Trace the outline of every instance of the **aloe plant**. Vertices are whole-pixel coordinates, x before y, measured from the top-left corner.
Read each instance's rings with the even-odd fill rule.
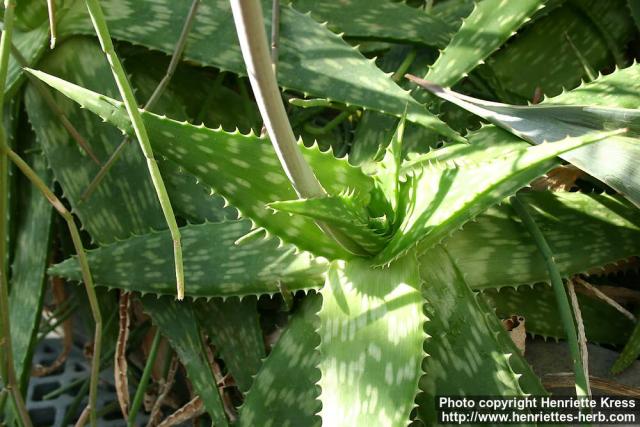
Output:
[[[437,422],[436,395],[528,396],[550,394],[499,321],[516,313],[527,318],[528,333],[568,340],[578,395],[589,393],[589,378],[582,365],[574,315],[562,282],[578,275],[598,286],[640,254],[639,182],[631,167],[638,154],[639,68],[625,52],[625,45],[638,30],[631,20],[608,32],[625,1],[598,15],[588,12],[594,1],[478,1],[441,0],[426,8],[378,0],[367,6],[354,1],[334,5],[304,0],[283,4],[254,0],[174,2],[163,0],[73,1],[55,5],[26,1],[16,9],[15,58],[9,58],[10,8],[6,8],[0,67],[7,72],[4,113],[11,158],[52,202],[71,227],[73,250],[67,232],[51,217],[51,209],[22,176],[9,180],[0,206],[8,226],[0,232],[11,274],[2,274],[3,338],[9,337],[12,372],[3,369],[2,383],[13,392],[11,400],[0,396],[1,413],[7,422],[29,423],[21,401],[29,383],[29,366],[38,341],[43,308],[55,305],[47,295],[48,279],[62,284],[75,299],[87,298],[73,283],[83,281],[96,322],[78,312],[76,317],[96,331],[87,410],[67,415],[97,424],[101,409],[96,406],[98,370],[109,370],[114,352],[135,366],[118,392],[129,425],[136,425],[153,385],[159,391],[151,426],[169,414],[163,400],[177,380],[178,417],[206,415],[216,425],[400,425]],[[612,370],[621,371],[638,357],[638,326],[606,301],[588,293],[579,293],[580,323],[589,341],[625,348]],[[540,82],[541,105],[522,106],[524,85],[503,77],[523,53],[522,43],[545,42],[539,28],[566,21],[576,22],[561,40],[577,41],[557,60],[562,73],[536,66],[531,71]],[[109,319],[117,307],[116,294],[132,293],[128,335]],[[580,178],[564,184],[577,192],[553,191],[550,176],[569,161]],[[593,19],[598,49],[583,50],[583,19]],[[588,83],[577,83],[590,70],[615,70]],[[529,49],[542,61],[546,46]],[[134,345],[134,336],[147,343],[143,352]],[[560,86],[576,87],[555,96]],[[123,143],[123,134],[141,145]]]

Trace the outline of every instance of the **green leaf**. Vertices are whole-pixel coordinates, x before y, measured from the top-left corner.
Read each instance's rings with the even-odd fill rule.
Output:
[[[29,30],[37,27],[43,24],[47,19],[47,6],[46,2],[42,2],[35,0],[24,0],[15,4],[14,21],[16,27],[22,30]]]
[[[630,337],[618,359],[614,363],[610,371],[614,374],[618,374],[634,363],[640,354],[640,323],[637,323]]]
[[[632,136],[637,137],[640,130],[640,112],[636,109],[578,105],[553,105],[549,102],[542,105],[526,106],[516,106],[480,100],[427,83],[421,85],[435,94],[483,118],[533,144],[539,144],[545,141],[557,141],[567,136],[578,137],[609,129],[628,127]],[[630,199],[635,205],[640,206],[640,178],[635,172],[635,166],[640,160],[640,146],[637,139],[620,136],[608,138],[603,144],[584,148],[562,155],[563,158],[593,176],[599,179]],[[551,99],[566,104],[570,97],[562,97]],[[600,92],[599,86],[590,86],[592,94]]]
[[[428,71],[426,79],[443,86],[452,86],[472,70],[505,42],[538,10],[542,8],[546,0],[521,0],[517,1],[493,0],[485,0],[476,3],[475,7],[437,60]]]
[[[327,21],[330,27],[344,33],[349,37],[419,43],[442,48],[446,46],[455,30],[455,26],[450,25],[435,16],[408,6],[403,3],[396,3],[385,0],[372,0],[365,2],[354,0],[347,0],[336,2],[313,0],[294,0],[292,3],[295,9],[305,12],[310,12],[311,16],[321,21]]]
[[[25,96],[25,106],[32,126],[57,181],[62,186],[65,198],[69,201],[75,214],[94,241],[102,244],[129,237],[133,233],[144,233],[154,229],[163,229],[166,225],[146,167],[144,157],[136,144],[129,144],[92,196],[85,202],[81,204],[80,197],[101,167],[92,161],[72,138],[33,86],[28,84]],[[86,87],[101,90],[114,95],[118,93],[110,70],[97,42],[79,37],[59,45],[41,64],[44,70],[57,73]],[[124,137],[118,130],[104,123],[89,111],[82,110],[59,93],[52,93],[57,103],[87,142],[99,159],[106,160]]]
[[[546,392],[527,363],[508,337],[495,316],[471,290],[445,249],[436,245],[420,261],[420,271],[425,283],[423,290],[426,301],[426,314],[430,319],[425,328],[430,337],[425,343],[425,349],[429,356],[423,362],[425,375],[419,384],[424,393],[418,397],[420,417],[428,424],[436,423],[435,404],[436,396],[467,396],[480,395],[503,396],[546,395]]]
[[[386,268],[374,268],[367,260],[336,261],[329,270],[326,283],[322,290],[323,306],[319,314],[321,321],[319,333],[321,337],[320,351],[321,357],[320,368],[322,375],[320,380],[322,408],[320,415],[325,425],[338,426],[399,425],[408,421],[421,372],[420,364],[424,356],[422,345],[426,337],[423,331],[425,320],[422,310],[421,284],[415,254],[409,254]]]
[[[464,18],[470,14],[473,10],[476,2],[473,0],[449,0],[442,2],[434,2],[430,12],[442,20],[453,26],[458,27],[462,24]]]
[[[38,62],[47,49],[49,41],[48,23],[44,22],[43,24],[29,31],[22,31],[18,29],[14,29],[12,40],[13,45],[19,51],[29,64],[34,64]],[[23,80],[23,68],[12,55],[9,60],[7,79],[5,91],[7,98],[16,93]]]
[[[405,120],[403,116],[400,121],[383,158],[378,167],[376,178],[380,184],[380,188],[386,196],[394,210],[399,209],[400,187],[402,184],[400,180],[401,170],[401,166],[403,162],[403,142],[405,127]]]
[[[546,172],[558,163],[555,156],[611,135],[609,132],[571,139],[560,142],[511,151],[499,158],[481,163],[450,168],[437,166],[425,167],[416,178],[414,194],[411,203],[412,210],[405,218],[399,229],[385,248],[375,259],[376,263],[382,264],[394,259],[415,245],[420,244],[422,252],[439,242],[474,217]],[[473,188],[469,188],[470,181],[474,183]]]
[[[281,7],[280,16],[278,82],[285,88],[343,103],[400,116],[408,104],[407,119],[432,129],[450,138],[461,140],[460,136],[399,87],[387,76],[346,42],[310,17],[295,10],[289,6]],[[164,0],[111,0],[102,2],[111,34],[113,38],[171,54],[189,8],[189,3]],[[247,74],[238,44],[229,3],[223,0],[217,0],[200,5],[183,58],[201,65],[212,66],[242,75]],[[93,30],[83,3],[77,1],[75,6],[66,13],[58,28],[61,37],[78,34],[93,34]],[[265,0],[263,4],[267,33],[270,32],[271,1]]]
[[[192,174],[184,170],[173,161],[165,159],[157,161],[170,197],[171,203],[177,215],[181,216],[191,223],[214,222],[237,219],[238,213],[233,207],[228,206],[224,199],[218,195],[213,194],[213,190],[204,185]]]
[[[229,221],[218,223],[207,223],[200,225],[191,225],[181,228],[187,296],[197,297],[259,295],[280,292],[276,282],[280,280],[292,291],[317,287],[326,268],[324,262],[315,260],[307,253],[295,254],[295,248],[289,246],[279,247],[276,239],[255,239],[236,246],[234,242],[246,234],[251,228],[249,221]],[[88,251],[88,259],[96,285],[154,294],[175,295],[175,285],[172,265],[166,262],[173,250],[169,233],[165,230],[138,236],[93,250]],[[81,276],[76,258],[71,258],[51,268],[48,273],[79,281]]]
[[[503,288],[499,290],[486,290],[481,293],[494,308],[499,317],[505,318],[515,314],[525,317],[526,322],[526,331],[531,334],[560,339],[566,339],[566,334],[562,325],[556,301],[551,286],[543,283],[531,287],[523,286],[516,288]],[[619,346],[625,343],[631,334],[633,323],[625,316],[604,301],[578,293],[578,299],[586,335],[589,342]],[[577,290],[580,290],[580,285],[576,284]]]
[[[535,221],[544,232],[546,239],[554,254],[554,260],[563,277],[594,271],[608,264],[640,254],[640,212],[624,198],[601,194],[529,192],[518,195],[526,202]],[[443,243],[465,275],[466,280],[473,289],[497,288],[548,281],[548,273],[542,257],[519,218],[507,202],[492,208],[465,225],[463,230],[454,234]]]
[[[263,364],[254,380],[253,386],[246,395],[244,403],[239,412],[238,426],[252,427],[258,425],[282,425],[315,427],[320,425],[320,419],[316,414],[320,409],[320,403],[317,399],[319,392],[317,385],[320,373],[317,367],[319,360],[318,344],[319,338],[317,331],[319,320],[317,315],[323,299],[317,294],[313,294],[306,297],[300,307],[292,316],[286,329]]]
[[[382,234],[384,230],[377,230],[370,224],[366,209],[350,196],[344,195],[342,196],[334,196],[312,199],[303,199],[270,203],[268,206],[278,211],[285,212],[315,219],[332,225],[347,235],[369,254],[374,254],[381,250],[389,239]]]
[[[180,165],[225,198],[245,216],[287,242],[291,242],[302,249],[311,250],[318,255],[334,258],[351,256],[323,233],[312,220],[299,217],[291,219],[287,213],[273,213],[265,207],[270,202],[295,199],[297,196],[282,169],[275,152],[268,140],[251,134],[243,135],[178,122],[143,111],[143,116],[154,150]],[[316,147],[308,148],[299,143],[301,150],[321,183],[330,194],[338,194],[348,189],[354,190],[357,196],[366,201],[372,185],[372,179],[364,174],[360,169],[350,166],[345,159],[337,159],[330,153],[323,153]],[[129,119],[121,103],[112,99],[38,71],[30,70],[33,74],[79,103],[125,131],[131,132]]]
[[[159,298],[148,296],[142,300],[145,311],[150,315],[153,322],[158,328],[163,336],[167,338],[184,366],[195,392],[202,400],[206,409],[215,425],[227,426],[228,424],[221,397],[218,390],[216,379],[211,369],[207,356],[207,352],[201,338],[197,320],[192,306],[189,301],[177,302],[168,296]]]
[[[235,298],[225,300],[216,299],[206,302],[196,302],[194,308],[201,326],[205,330],[235,381],[240,391],[245,392],[249,389],[265,355],[264,343],[257,308],[257,300],[254,296],[240,300]]]
[[[15,372],[24,391],[31,373],[31,358],[40,324],[40,319],[45,288],[45,273],[48,262],[49,248],[52,224],[52,208],[46,198],[25,177],[19,177],[18,182],[18,208],[21,214],[15,223],[14,257],[11,269],[11,291],[9,297],[9,315],[11,323],[11,335],[13,348]],[[51,184],[52,179],[41,153],[32,153],[25,156],[35,173],[46,183]],[[29,143],[24,148],[33,148],[34,144]]]
[[[582,79],[587,80],[584,66],[577,54],[576,49],[593,70],[607,70],[615,63],[611,50],[612,44],[616,51],[624,50],[635,34],[632,21],[624,5],[624,0],[572,0],[552,2],[562,5],[543,18],[538,20],[525,28],[507,45],[489,58],[483,70],[490,69],[501,87],[509,92],[518,96],[522,101],[531,100],[537,88],[543,93],[550,96],[558,95],[567,88],[573,88],[579,85]],[[551,9],[552,1],[548,1],[546,6],[544,10]],[[504,102],[512,102],[505,98]]]

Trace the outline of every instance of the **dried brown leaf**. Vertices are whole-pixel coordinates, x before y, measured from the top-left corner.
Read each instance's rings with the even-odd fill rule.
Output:
[[[521,352],[523,355],[525,352],[526,334],[525,319],[523,316],[513,315],[508,318],[502,320],[503,326],[510,336],[512,340],[516,346]]]
[[[198,395],[189,402],[169,416],[163,421],[159,425],[158,427],[169,427],[177,425],[187,421],[204,413],[204,406],[202,401]]]
[[[126,356],[126,345],[128,340],[130,321],[130,315],[129,311],[130,305],[130,292],[122,292],[120,296],[119,307],[119,329],[114,358],[114,377],[117,397],[122,414],[126,422],[128,420],[128,416],[130,404],[128,380],[127,374],[128,366]]]

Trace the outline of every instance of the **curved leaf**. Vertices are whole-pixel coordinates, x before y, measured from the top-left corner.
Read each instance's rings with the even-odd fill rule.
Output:
[[[593,83],[546,101],[543,105],[527,106],[516,106],[480,100],[445,89],[425,82],[420,84],[438,96],[455,104],[534,144],[539,144],[545,141],[556,141],[568,136],[574,137],[591,134],[606,129],[629,127],[633,136],[637,137],[640,130],[640,113],[635,108],[640,105],[638,92],[629,87],[619,87],[625,79],[637,79],[640,67],[636,65],[606,77]],[[635,167],[640,161],[640,145],[636,139],[619,136],[608,139],[601,145],[586,147],[570,153],[565,153],[561,157],[620,192],[635,204],[640,207],[640,175]],[[620,104],[627,106],[635,98],[635,106],[631,108],[620,108]],[[585,101],[593,105],[579,105]],[[585,99],[587,92],[593,98]],[[617,101],[617,92],[622,96]],[[551,105],[556,102],[563,105]],[[600,107],[608,104],[612,107]]]

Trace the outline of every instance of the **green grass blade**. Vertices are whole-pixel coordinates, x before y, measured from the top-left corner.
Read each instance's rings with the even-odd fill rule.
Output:
[[[549,277],[551,282],[562,324],[567,336],[567,341],[570,351],[575,378],[576,397],[588,397],[591,395],[588,372],[583,366],[576,328],[576,320],[567,296],[567,292],[561,276],[554,260],[553,254],[546,240],[542,231],[531,216],[527,207],[515,195],[510,198],[512,206],[520,217],[524,226],[525,226],[531,235],[544,259],[545,263],[549,272]]]
[[[425,167],[416,180],[415,187],[416,191],[411,202],[412,210],[405,218],[400,228],[382,252],[377,255],[375,261],[380,264],[389,262],[417,244],[421,245],[420,252],[425,251],[462,226],[469,220],[545,173],[558,163],[556,156],[565,152],[621,132],[616,131],[612,133],[601,133],[580,138],[575,138],[551,144],[546,144],[522,150],[512,151],[502,157],[481,163],[450,168],[438,166]],[[469,182],[474,182],[473,190],[469,190]]]
[[[528,394],[545,395],[545,391],[536,376],[510,340],[492,312],[488,311],[481,300],[474,294],[445,250],[436,245],[420,262],[420,271],[425,283],[423,292],[427,302],[426,309],[430,321],[426,325],[426,331],[430,337],[425,344],[425,349],[429,356],[423,362],[425,374],[420,385],[424,393],[418,397],[420,417],[429,424],[436,422],[435,405],[436,396],[469,396],[478,395],[507,396],[523,396]]]
[[[515,314],[525,317],[527,333],[547,338],[566,339],[566,334],[562,326],[554,296],[551,287],[547,284],[542,283],[531,287],[525,286],[517,288],[503,288],[499,290],[484,290],[482,294],[500,317],[505,318]],[[625,316],[602,300],[581,294],[577,294],[586,335],[589,342],[618,346],[623,345],[629,338],[633,329],[633,323]]]
[[[101,4],[98,0],[84,0],[97,36],[100,42],[101,47],[105,54],[124,105],[132,125],[135,136],[144,155],[147,169],[167,226],[170,230],[174,251],[174,256],[177,296],[179,300],[184,299],[184,278],[182,248],[179,230],[173,209],[161,174],[158,167],[144,122],[142,118],[134,92],[128,77],[115,50]],[[55,43],[52,34],[52,45]]]
[[[531,208],[531,213],[535,220],[545,231],[546,238],[554,253],[556,265],[564,277],[595,271],[602,267],[630,257],[640,253],[640,212],[629,202],[618,196],[575,193],[547,193],[531,192],[520,196]],[[528,233],[509,204],[505,204],[490,209],[465,225],[463,230],[446,239],[443,243],[465,275],[467,281],[471,287],[477,290],[544,282],[548,280],[548,274],[543,261]]]
[[[195,392],[203,401],[206,409],[216,426],[227,426],[228,423],[218,389],[217,382],[207,359],[207,353],[201,338],[199,326],[192,306],[189,300],[178,304],[170,297],[157,298],[153,296],[146,296],[143,300],[144,309],[151,317],[154,324],[159,328],[162,335],[166,337],[184,365]]]
[[[275,152],[267,140],[251,134],[245,135],[178,122],[143,111],[144,119],[154,145],[154,149],[197,177],[225,198],[245,216],[287,242],[292,243],[301,248],[331,258],[351,256],[329,238],[325,236],[312,220],[300,217],[291,219],[288,214],[280,213],[273,214],[266,206],[270,202],[295,199],[297,196],[281,168]],[[350,166],[345,159],[337,159],[329,152],[323,153],[316,147],[306,148],[301,145],[303,155],[314,171],[323,187],[331,194],[338,194],[348,189],[354,190],[357,196],[366,201],[373,181],[358,168]],[[125,131],[131,132],[130,124],[121,104],[117,101],[41,72],[32,70],[32,73],[79,103]]]
[[[543,7],[546,0],[521,0],[517,1],[491,0],[476,3],[475,7],[440,56],[432,66],[425,79],[446,87],[452,86],[465,76],[511,37],[535,12]]]
[[[327,275],[327,281],[322,291],[323,305],[319,314],[321,321],[320,368],[322,375],[320,380],[322,408],[320,415],[325,425],[342,426],[398,425],[408,421],[418,387],[418,380],[422,374],[420,367],[424,354],[422,346],[426,336],[422,329],[426,320],[423,314],[422,284],[415,255],[411,253],[386,268],[374,268],[370,261],[354,260],[346,263],[338,261],[333,264]]]
[[[280,292],[276,281],[281,280],[291,291],[316,287],[322,282],[322,276],[327,264],[315,260],[307,253],[296,254],[292,246],[279,247],[277,240],[257,238],[238,245],[233,243],[252,229],[248,220],[186,226],[182,228],[185,256],[185,276],[191,285],[187,290],[187,296],[198,297],[258,295]],[[170,295],[175,294],[170,265],[164,261],[171,257],[172,249],[167,230],[143,235],[96,249],[88,252],[89,263],[97,285],[147,293]],[[77,261],[73,258],[51,268],[48,273],[76,280],[80,278]]]
[[[193,307],[200,322],[201,328],[205,330],[235,381],[241,392],[246,392],[250,387],[259,369],[266,354],[257,308],[257,299],[253,297],[241,299],[234,298],[225,300],[216,299],[206,302],[197,302]]]
[[[316,384],[321,375],[317,367],[319,360],[318,344],[320,339],[317,332],[319,321],[317,315],[323,299],[317,294],[312,294],[307,297],[291,318],[288,326],[261,367],[250,390],[246,395],[245,401],[239,412],[238,427],[252,427],[258,425],[284,425],[318,427],[321,423],[317,413],[320,409],[320,403],[317,399],[319,390]]]
[[[346,42],[310,17],[295,10],[288,5],[281,8],[279,47],[278,78],[280,86],[307,94],[390,114],[400,117],[408,104],[407,119],[432,129],[453,139],[461,139],[457,134],[399,87],[387,76]],[[116,39],[170,53],[188,11],[189,5],[165,0],[134,0],[118,1],[102,1],[112,36]],[[202,65],[212,66],[242,75],[246,73],[239,48],[229,5],[225,0],[202,4],[196,17],[183,58]],[[78,34],[92,34],[91,24],[83,8],[77,7],[67,13],[57,29],[60,37]],[[265,12],[266,32],[270,34],[270,1],[265,1]],[[305,45],[301,40],[313,40],[312,46]],[[148,22],[154,22],[154,27],[149,27]],[[172,10],[169,15],[164,10]]]

